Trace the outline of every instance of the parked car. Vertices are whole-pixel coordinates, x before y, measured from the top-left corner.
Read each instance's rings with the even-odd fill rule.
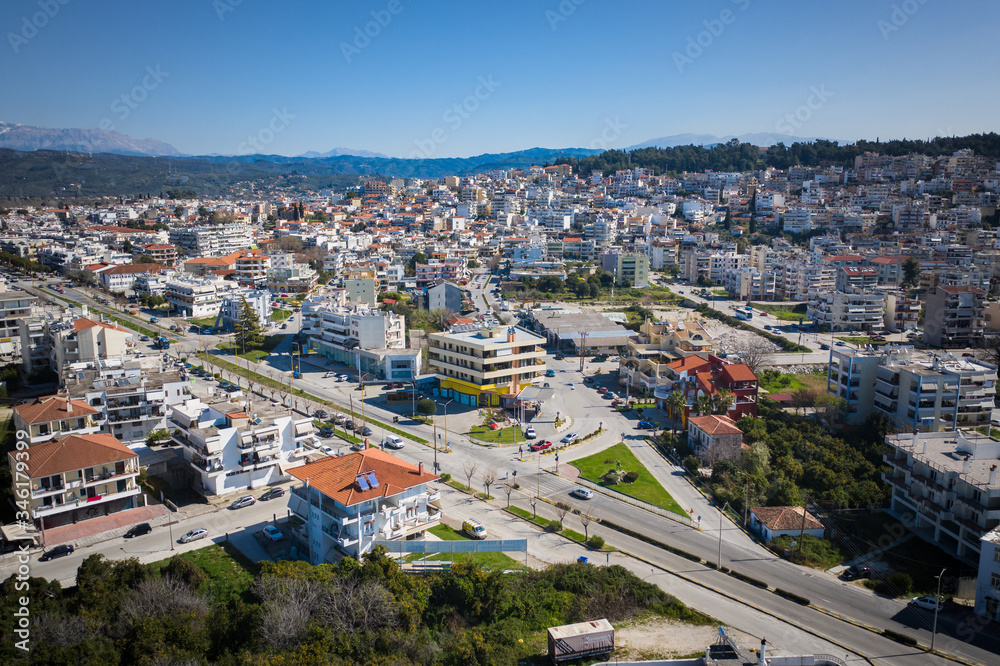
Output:
[[[942,609],[943,605],[936,597],[928,595],[912,599],[908,605],[925,610],[934,611],[938,611]]]
[[[843,578],[848,581],[858,580],[863,578],[866,579],[871,577],[871,570],[868,566],[854,565],[846,569],[842,574]]]
[[[337,376],[337,373],[330,371],[331,372],[326,372],[323,376],[323,378],[333,378]]]
[[[261,495],[260,500],[265,501],[282,497],[285,495],[285,489],[281,487],[276,486],[276,487],[271,488]]]
[[[344,424],[345,429],[353,431],[355,427],[354,421],[350,420],[346,420]]]
[[[319,448],[320,452],[328,456],[334,456],[335,452],[333,448],[328,445],[324,445]]]
[[[368,426],[364,426],[360,431],[358,431],[360,435],[367,437],[372,435],[373,434],[373,430]]]
[[[208,530],[204,528],[195,528],[181,536],[179,540],[182,543],[187,543],[205,538],[208,534]]]
[[[542,440],[532,443],[529,447],[531,451],[539,451],[547,449],[552,446],[552,442],[547,440]]]
[[[575,384],[571,382],[567,384],[567,387],[571,390],[575,390]]]
[[[525,431],[525,437],[528,439],[532,439],[536,438],[536,433],[533,427],[529,426]]]
[[[72,554],[74,551],[74,546],[67,544],[56,546],[46,551],[40,556],[39,561],[47,561]]]
[[[153,323],[157,323],[159,322],[159,318],[154,316],[155,317],[150,317],[150,322]]]
[[[560,353],[561,354],[557,354],[554,356],[554,360],[564,360],[565,358],[565,356],[564,355]]]
[[[583,488],[576,488],[570,492],[570,495],[577,498],[587,500],[592,499],[593,495],[593,491],[589,489]]]
[[[148,523],[142,523],[136,525],[131,528],[124,534],[124,538],[131,538],[147,534],[151,532],[153,527]]]
[[[587,376],[583,380],[585,384],[591,384],[595,383],[596,380],[591,376]]]
[[[829,350],[831,345],[824,343],[820,345],[820,349],[823,350]]]
[[[570,433],[563,437],[561,441],[564,443],[572,443],[576,441],[579,436],[579,433]]]
[[[257,499],[251,495],[246,495],[239,498],[232,503],[231,506],[232,509],[238,509],[255,504]]]
[[[545,375],[547,377],[555,377],[555,373],[554,369],[547,369]]]
[[[598,390],[602,395],[608,393],[608,389],[605,387],[600,387]]]
[[[490,430],[494,431],[499,430],[501,426],[497,423],[493,421],[492,421],[487,424],[490,429]]]
[[[647,420],[640,420],[637,425],[637,428],[642,429],[654,429],[657,427],[655,423]]]
[[[327,411],[322,409],[318,409],[320,410],[316,410],[315,415],[318,418],[323,419],[327,419],[329,415]]]
[[[283,533],[274,526],[266,526],[262,531],[265,538],[273,542],[281,541],[284,537]]]
[[[334,431],[328,426],[323,426],[319,428],[318,433],[321,437],[331,437],[334,435]]]
[[[343,425],[347,419],[343,414],[337,413],[333,418],[334,423],[338,425]]]
[[[145,335],[141,335],[140,338],[140,340],[144,342],[149,341],[149,336]]]
[[[350,376],[346,374],[339,374],[337,378],[341,381],[346,381],[350,380]]]

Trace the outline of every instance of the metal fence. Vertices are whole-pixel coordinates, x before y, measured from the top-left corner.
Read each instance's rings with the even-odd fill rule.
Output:
[[[696,529],[700,529],[699,524],[695,521],[685,516],[680,515],[652,504],[634,498],[626,494],[609,487],[598,485],[581,478],[577,478],[575,482],[596,491],[604,493],[618,500],[679,523]]]
[[[517,540],[465,540],[443,541],[407,540],[375,541],[375,546],[382,546],[388,553],[454,553],[458,554],[473,553],[506,552],[527,552],[527,539],[519,539]]]

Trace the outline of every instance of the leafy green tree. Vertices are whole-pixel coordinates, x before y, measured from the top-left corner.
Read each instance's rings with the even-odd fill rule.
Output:
[[[417,403],[417,412],[424,415],[432,415],[436,414],[437,406],[435,402],[429,398],[421,398]]]

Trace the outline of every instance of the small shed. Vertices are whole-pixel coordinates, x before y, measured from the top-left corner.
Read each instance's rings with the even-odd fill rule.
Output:
[[[755,507],[750,509],[750,519],[751,527],[760,534],[765,541],[769,541],[777,537],[786,535],[797,536],[801,533],[818,538],[823,538],[825,529],[822,523],[806,511],[804,507],[796,506],[780,506],[778,507]]]
[[[614,650],[614,628],[606,619],[597,620],[548,628],[548,653],[554,664],[586,657],[609,653]]]

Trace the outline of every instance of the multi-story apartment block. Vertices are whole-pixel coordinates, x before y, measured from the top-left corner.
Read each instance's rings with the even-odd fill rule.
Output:
[[[762,272],[752,268],[727,271],[723,284],[731,298],[743,301],[754,300],[764,301],[776,299],[777,293],[777,276],[775,272],[770,270]]]
[[[99,411],[89,406],[84,400],[71,400],[65,396],[47,396],[13,407],[15,430],[27,432],[27,441],[33,444],[50,440],[56,437],[72,434],[91,434],[99,432],[101,425],[94,419]]]
[[[165,296],[171,305],[171,309],[186,317],[193,318],[217,315],[221,304],[221,298],[215,283],[208,280],[198,280],[175,277],[167,282]]]
[[[204,495],[215,495],[261,487],[288,479],[288,470],[302,460],[304,447],[316,442],[312,420],[307,417],[299,418],[286,409],[279,409],[259,400],[248,414],[229,401],[206,403],[198,398],[190,398],[183,403],[170,406],[168,426],[173,433],[172,438],[179,445],[188,464],[193,488]]]
[[[970,358],[941,357],[931,353],[893,345],[880,350],[836,348],[832,350],[828,376],[828,392],[848,401],[847,423],[863,423],[873,412],[881,412],[901,430],[939,431],[965,427],[975,427],[989,423],[998,370],[990,364]]]
[[[391,381],[412,381],[419,370],[420,350],[407,349],[405,335],[405,317],[389,312],[376,311],[367,306],[343,306],[323,301],[306,301],[303,306],[303,331],[309,338],[309,346],[317,353],[329,359],[355,367],[361,372],[375,379]]]
[[[221,297],[217,325],[231,329],[241,320],[245,302],[255,311],[258,323],[262,329],[267,329],[272,325],[271,316],[273,311],[272,304],[272,293],[264,289],[245,289],[239,291],[227,293]]]
[[[89,406],[98,410],[93,419],[103,431],[128,444],[142,442],[151,431],[166,429],[167,408],[171,405],[180,403],[190,395],[190,390],[178,371],[164,371],[159,359],[142,359],[123,363],[110,361],[70,366],[63,374],[65,389],[71,399],[83,401]]]
[[[871,331],[884,325],[885,299],[884,294],[877,292],[860,292],[852,293],[834,292],[830,293],[816,292],[810,295],[807,310],[807,317],[817,325],[829,331]]]
[[[226,225],[194,228],[177,228],[169,230],[169,239],[172,244],[187,251],[188,254],[199,256],[217,256],[228,255],[237,251],[249,248],[253,244],[251,231],[248,225],[241,223],[235,223]]]
[[[266,284],[268,289],[274,294],[285,293],[303,295],[307,294],[315,288],[318,282],[318,273],[310,267],[300,264],[295,264],[291,266],[272,267],[267,272]]]
[[[31,317],[34,299],[23,292],[14,292],[12,293],[0,293],[0,358],[12,362],[21,362],[20,320]]]
[[[902,260],[896,257],[872,257],[869,261],[870,265],[878,272],[878,285],[885,287],[899,287],[903,279]]]
[[[874,267],[864,266],[857,267],[853,266],[843,266],[837,270],[835,286],[837,291],[846,292],[853,292],[859,290],[873,290],[879,285],[879,277],[878,272]]]
[[[995,528],[981,538],[981,543],[975,605],[974,609],[976,613],[994,621],[1000,621],[1000,528]]]
[[[713,353],[713,339],[698,322],[655,322],[647,320],[640,327],[638,339],[628,340],[619,360],[619,378],[628,388],[641,392],[651,392],[660,387],[673,385],[673,374],[667,366],[678,358],[698,353]]]
[[[133,289],[135,282],[139,276],[160,273],[164,268],[159,264],[126,264],[122,265],[111,265],[95,270],[103,288],[111,292],[120,292]]]
[[[143,256],[149,256],[156,262],[165,266],[173,266],[177,259],[177,250],[174,245],[162,243],[148,243],[150,244],[139,245],[133,248],[133,262]]]
[[[678,391],[683,395],[687,404],[686,411],[690,414],[697,404],[698,397],[702,395],[716,396],[720,390],[729,391],[733,397],[733,402],[726,415],[735,421],[744,415],[756,417],[759,385],[758,379],[746,364],[735,364],[709,353],[688,356],[667,364],[668,377],[672,382],[658,387],[653,393],[660,409],[669,410],[666,403],[671,393]]]
[[[944,348],[959,348],[971,346],[980,334],[982,325],[983,302],[986,295],[985,291],[976,287],[961,285],[940,285],[927,295],[924,323],[924,342],[929,345]]]
[[[93,362],[106,359],[120,359],[131,352],[135,345],[133,332],[116,324],[81,317],[73,321],[71,327],[52,324],[47,328],[52,340],[51,367],[57,372],[62,372],[64,367],[77,362]]]
[[[429,336],[429,364],[439,378],[442,395],[454,398],[458,403],[468,405],[498,406],[502,395],[506,394],[507,400],[516,397],[525,386],[529,385],[546,370],[544,349],[545,339],[519,327],[512,326],[508,328],[498,327],[436,333]]]
[[[49,321],[41,318],[34,317],[18,319],[18,334],[21,356],[21,363],[24,373],[29,376],[42,371],[51,369],[52,341],[49,335]]]
[[[418,288],[442,280],[456,282],[465,279],[466,275],[465,259],[461,259],[456,261],[434,262],[426,264],[417,263],[415,266],[415,278]]]
[[[237,282],[244,286],[257,287],[262,286],[267,282],[268,271],[271,267],[271,257],[258,249],[248,249],[236,253],[234,258]]]
[[[424,470],[422,462],[416,466],[376,449],[369,449],[338,457],[329,457],[290,469],[290,474],[302,483],[291,490],[288,509],[303,522],[303,527],[292,531],[311,564],[337,562],[344,556],[360,559],[371,550],[377,540],[411,539],[417,537],[441,521],[442,514],[440,493],[428,488],[428,484],[440,477]]]
[[[883,474],[883,479],[892,486],[891,512],[907,522],[916,535],[974,566],[979,564],[982,547],[982,537],[1000,525],[1000,487],[997,472],[1000,461],[1000,441],[971,431],[930,432],[887,435],[886,442],[892,450],[882,458],[892,468]]]
[[[140,495],[138,455],[110,434],[94,434],[70,435],[31,445],[25,457],[12,450],[8,455],[13,478],[29,476],[30,495],[27,499],[30,516],[36,526],[43,529],[72,524],[95,517],[123,511],[139,506]]]
[[[885,297],[885,309],[884,326],[888,332],[902,332],[916,328],[919,324],[919,318],[922,305],[919,299],[909,297],[904,293],[887,293]]]

